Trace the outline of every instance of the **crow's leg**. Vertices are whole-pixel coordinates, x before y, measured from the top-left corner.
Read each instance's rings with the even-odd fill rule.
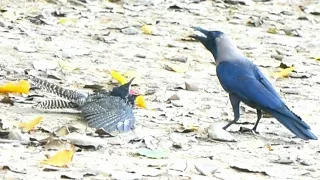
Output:
[[[246,128],[242,127],[240,128],[240,132],[252,132],[254,134],[259,134],[258,130],[257,132],[257,127],[262,117],[262,111],[257,109],[257,120],[253,128],[251,129]]]
[[[229,94],[229,98],[233,109],[234,115],[234,120],[230,122],[225,126],[222,128],[225,130],[230,126],[238,121],[240,117],[240,100],[237,96],[233,94]]]

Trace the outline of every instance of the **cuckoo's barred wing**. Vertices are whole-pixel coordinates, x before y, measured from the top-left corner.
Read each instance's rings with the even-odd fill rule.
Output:
[[[66,89],[54,84],[42,79],[32,76],[30,76],[29,79],[31,80],[31,84],[50,93],[57,95],[79,105],[81,105],[85,102],[88,95],[85,93],[83,93],[73,90]]]
[[[126,132],[130,130],[134,127],[135,122],[135,118],[133,114],[132,109],[126,104],[124,100],[119,97],[113,96],[108,96],[95,101],[84,104],[80,109],[84,117],[88,122],[89,126],[98,129],[102,128],[107,132],[111,132],[117,130],[120,132]]]

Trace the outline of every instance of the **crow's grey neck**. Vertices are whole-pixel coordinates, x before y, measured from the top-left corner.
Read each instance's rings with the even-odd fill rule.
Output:
[[[232,61],[239,60],[243,59],[244,56],[230,38],[226,36],[223,36],[219,38],[221,39],[217,39],[218,43],[217,44],[217,52],[215,56],[214,55],[217,66],[220,62],[227,61]]]

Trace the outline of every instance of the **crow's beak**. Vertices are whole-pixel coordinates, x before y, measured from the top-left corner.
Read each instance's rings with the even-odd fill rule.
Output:
[[[198,32],[199,32],[198,34],[190,35],[189,37],[193,38],[197,40],[202,41],[206,40],[209,33],[210,32],[206,30],[201,28],[202,27],[190,27],[193,29]]]

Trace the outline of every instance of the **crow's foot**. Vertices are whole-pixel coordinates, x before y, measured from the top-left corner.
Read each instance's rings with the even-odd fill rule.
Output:
[[[260,133],[257,131],[255,130],[257,129],[251,129],[244,127],[240,127],[240,128],[239,132],[244,133],[249,132],[255,135]]]

